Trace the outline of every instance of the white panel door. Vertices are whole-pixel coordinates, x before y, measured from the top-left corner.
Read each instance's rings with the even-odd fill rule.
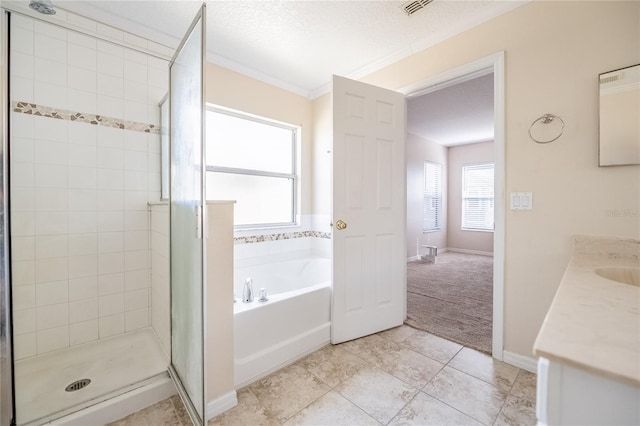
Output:
[[[406,317],[406,228],[405,103],[403,94],[340,77],[333,76],[333,232],[332,236],[333,260],[332,343],[339,343],[401,325]]]

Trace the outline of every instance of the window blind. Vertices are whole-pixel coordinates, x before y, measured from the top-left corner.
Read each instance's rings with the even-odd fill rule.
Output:
[[[479,164],[463,166],[462,211],[462,229],[467,230],[477,230],[490,231],[494,230],[494,163],[485,163]]]
[[[433,231],[442,229],[442,165],[428,161],[424,163],[424,192],[423,215],[423,231]]]

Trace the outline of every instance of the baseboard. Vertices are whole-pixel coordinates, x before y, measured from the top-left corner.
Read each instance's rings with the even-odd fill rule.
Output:
[[[448,248],[445,250],[439,250],[442,252],[446,251],[453,252],[468,254],[471,254],[480,255],[493,257],[493,252],[489,252],[483,251],[473,250],[454,248]]]
[[[407,262],[416,261],[420,260],[420,257],[416,255],[416,256],[411,257],[407,258]]]
[[[177,393],[174,383],[166,372],[164,377],[160,377],[149,382],[148,384],[94,405],[88,407],[82,410],[51,422],[52,425],[94,425],[111,423],[122,418],[172,396]]]
[[[214,400],[207,403],[206,410],[206,415],[207,421],[224,412],[236,406],[237,406],[237,394],[235,390],[233,390],[219,397]]]
[[[522,355],[507,351],[503,351],[503,362],[507,363],[522,369],[533,373],[537,373],[537,360],[534,358]]]

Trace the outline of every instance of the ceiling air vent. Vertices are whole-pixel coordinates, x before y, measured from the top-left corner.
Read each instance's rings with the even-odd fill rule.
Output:
[[[433,1],[434,0],[413,0],[408,2],[407,2],[402,5],[402,8],[408,16],[412,15],[413,14],[427,6],[427,5]]]
[[[603,84],[614,82],[620,80],[622,76],[622,73],[618,73],[616,74],[610,75],[605,77],[601,77],[600,79],[600,83]]]

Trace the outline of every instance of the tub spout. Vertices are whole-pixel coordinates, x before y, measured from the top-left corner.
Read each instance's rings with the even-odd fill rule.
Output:
[[[253,302],[254,298],[253,291],[252,283],[252,279],[250,277],[245,280],[245,281],[243,293],[243,297],[242,302],[247,303]]]

